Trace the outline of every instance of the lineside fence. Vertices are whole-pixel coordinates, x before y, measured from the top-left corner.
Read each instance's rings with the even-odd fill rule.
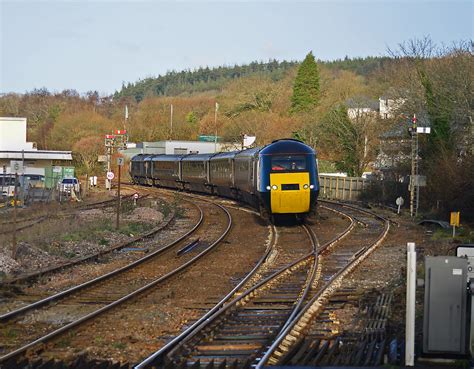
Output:
[[[363,201],[375,203],[391,207],[396,207],[395,201],[398,197],[402,197],[405,201],[405,207],[408,206],[409,200],[408,182],[404,182],[385,180],[367,179],[359,177],[341,177],[337,176],[319,175],[320,187],[320,198],[332,200],[357,201]]]
[[[354,201],[358,200],[364,190],[368,189],[370,182],[371,181],[360,177],[345,177],[333,176],[319,175],[320,187],[320,192],[319,196],[322,198],[327,199],[337,200]]]

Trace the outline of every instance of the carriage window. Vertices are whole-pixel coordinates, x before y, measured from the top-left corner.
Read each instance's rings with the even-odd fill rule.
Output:
[[[299,155],[287,155],[283,156],[272,156],[271,161],[271,171],[299,171],[307,169],[306,164],[306,160],[305,156]]]

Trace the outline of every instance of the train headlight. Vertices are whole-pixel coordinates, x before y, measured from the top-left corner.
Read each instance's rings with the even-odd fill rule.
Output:
[[[309,187],[310,189],[314,189],[314,185],[311,184]]]
[[[309,188],[308,184],[304,184],[303,187],[304,189],[308,189]]]
[[[277,190],[278,188],[278,186],[276,185],[272,185],[272,187],[270,187],[274,190]]]
[[[271,187],[270,186],[266,186],[266,190],[271,190]]]

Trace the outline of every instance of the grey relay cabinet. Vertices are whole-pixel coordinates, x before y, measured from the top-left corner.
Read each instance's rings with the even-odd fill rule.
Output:
[[[428,353],[467,354],[467,338],[469,333],[468,320],[468,303],[467,282],[468,260],[464,258],[445,256],[425,257],[425,288],[423,352]]]

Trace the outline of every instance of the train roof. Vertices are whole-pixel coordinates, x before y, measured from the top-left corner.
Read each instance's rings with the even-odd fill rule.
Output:
[[[180,159],[184,157],[184,155],[170,155],[162,154],[158,154],[153,156],[152,161],[159,161],[163,162],[172,161],[177,161],[182,160]]]
[[[131,160],[133,162],[146,161],[150,161],[153,156],[153,154],[140,154],[133,156]]]
[[[266,146],[260,150],[260,154],[263,155],[286,154],[315,154],[315,151],[309,146],[298,140],[292,139],[280,139],[282,140],[277,140]]]
[[[231,159],[235,157],[239,152],[240,151],[233,151],[229,152],[221,152],[216,154],[212,156],[210,160],[213,161],[213,160],[226,159]]]
[[[210,159],[211,157],[215,155],[214,153],[211,153],[207,154],[191,154],[187,155],[182,158],[182,161],[206,161]]]
[[[241,157],[247,157],[256,156],[256,155],[259,151],[262,148],[258,147],[253,148],[244,150],[243,150],[239,152],[235,155],[236,158]]]

